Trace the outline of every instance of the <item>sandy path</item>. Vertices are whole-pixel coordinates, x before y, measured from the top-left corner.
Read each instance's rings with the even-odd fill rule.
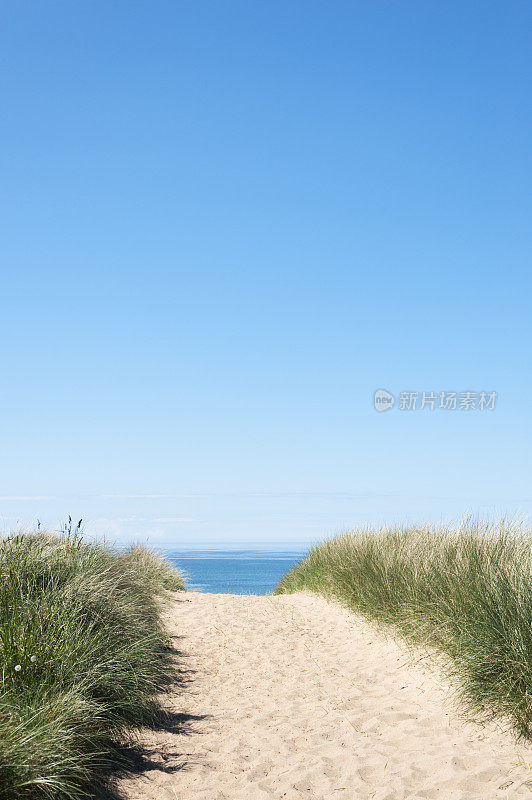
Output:
[[[143,741],[153,762],[140,775],[122,782],[120,788],[128,800],[363,800],[415,800],[483,800],[532,797],[531,747],[515,745],[510,737],[492,727],[484,728],[461,720],[434,674],[412,662],[403,646],[384,638],[363,621],[338,606],[309,594],[269,597],[188,593],[173,605],[167,619],[177,647],[185,652],[185,667],[191,670],[189,682],[166,702],[171,710],[187,719],[180,730],[147,733]]]

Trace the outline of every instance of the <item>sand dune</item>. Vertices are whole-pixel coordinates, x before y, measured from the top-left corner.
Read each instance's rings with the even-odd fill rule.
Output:
[[[410,655],[405,647],[375,631],[370,625],[337,605],[307,594],[266,597],[189,593],[176,600],[168,614],[168,626],[187,672],[185,685],[167,699],[167,706],[176,716],[176,730],[142,733],[141,740],[149,754],[150,763],[138,776],[121,781],[120,790],[128,800],[366,800],[484,800],[532,797],[532,747],[515,744],[511,736],[495,726],[483,726],[466,721],[436,674]]]

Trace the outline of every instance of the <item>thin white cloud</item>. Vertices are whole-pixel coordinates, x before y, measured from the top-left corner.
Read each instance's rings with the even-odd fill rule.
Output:
[[[209,496],[202,494],[104,494],[99,497],[107,499],[179,499],[183,498]]]
[[[183,517],[146,517],[131,515],[130,516],[114,517],[98,517],[91,520],[90,517],[87,523],[89,526],[109,524],[117,525],[144,523],[152,524],[157,523],[196,523],[202,521],[195,518]]]
[[[172,499],[218,497],[241,497],[252,498],[257,497],[280,498],[309,497],[367,499],[373,498],[392,497],[396,494],[365,491],[359,492],[339,491],[320,491],[306,490],[292,491],[258,490],[256,491],[199,492],[167,494],[145,493],[103,494],[100,498],[111,499]]]
[[[58,499],[54,496],[43,496],[39,495],[25,496],[20,495],[18,496],[0,496],[0,501],[6,501],[4,502],[15,501],[31,501],[54,500]]]

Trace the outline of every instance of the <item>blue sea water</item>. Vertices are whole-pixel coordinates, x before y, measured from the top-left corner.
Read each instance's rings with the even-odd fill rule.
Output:
[[[170,551],[166,553],[167,557],[187,574],[187,587],[192,590],[210,593],[249,594],[264,595],[272,591],[283,576],[304,556],[306,551],[215,550],[205,550],[201,551]]]

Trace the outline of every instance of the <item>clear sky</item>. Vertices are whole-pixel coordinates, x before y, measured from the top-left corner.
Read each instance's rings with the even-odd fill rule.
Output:
[[[530,99],[532,4],[526,0],[408,0],[237,2],[107,0],[27,2],[2,3],[0,30],[2,311],[0,317],[2,349],[0,520],[5,530],[40,519],[52,528],[69,514],[86,519],[88,532],[179,547],[235,543],[306,543],[355,524],[449,519],[467,512],[531,514],[531,170],[532,108]],[[379,387],[391,391],[497,391],[494,410],[392,410],[376,413],[372,394]]]

